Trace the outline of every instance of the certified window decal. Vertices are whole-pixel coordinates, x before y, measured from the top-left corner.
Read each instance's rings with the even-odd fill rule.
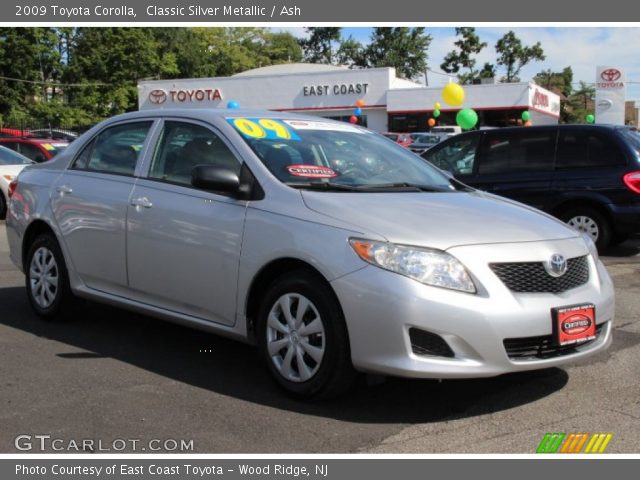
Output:
[[[294,165],[289,165],[285,167],[286,171],[293,176],[309,178],[333,178],[339,175],[336,171],[329,167],[314,165],[296,164]]]

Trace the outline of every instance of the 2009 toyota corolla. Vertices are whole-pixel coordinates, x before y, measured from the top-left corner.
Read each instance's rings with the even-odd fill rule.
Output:
[[[162,110],[121,115],[97,125],[51,162],[26,168],[13,185],[6,227],[13,261],[25,272],[28,298],[35,311],[44,318],[64,315],[76,296],[97,300],[257,344],[275,380],[292,394],[331,397],[350,386],[356,371],[425,378],[483,377],[560,365],[593,355],[609,346],[614,316],[613,285],[591,241],[562,223],[529,207],[470,189],[380,135],[349,124],[283,113],[230,110]]]

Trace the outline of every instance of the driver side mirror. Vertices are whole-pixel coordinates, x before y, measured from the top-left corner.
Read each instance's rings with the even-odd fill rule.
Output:
[[[228,194],[235,197],[240,193],[240,180],[237,173],[227,168],[208,165],[198,165],[192,169],[191,176],[191,184],[196,188],[204,190]]]

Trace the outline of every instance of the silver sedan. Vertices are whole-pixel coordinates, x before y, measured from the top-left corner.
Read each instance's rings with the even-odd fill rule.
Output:
[[[284,113],[235,110],[166,110],[126,114],[103,122],[78,139],[52,161],[24,169],[12,186],[7,218],[7,231],[13,262],[25,272],[27,296],[34,310],[44,318],[65,317],[78,297],[103,302],[257,344],[274,379],[291,394],[329,398],[347,390],[358,371],[422,378],[488,377],[510,372],[558,366],[591,356],[610,345],[614,310],[613,285],[590,239],[534,209],[466,187],[408,151],[363,128],[345,123]]]

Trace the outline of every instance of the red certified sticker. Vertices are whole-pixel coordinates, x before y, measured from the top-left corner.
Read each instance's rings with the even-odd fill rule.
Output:
[[[310,178],[334,178],[339,174],[331,168],[323,166],[298,164],[293,165],[289,165],[285,167],[288,173],[294,176]]]
[[[592,303],[572,306],[556,308],[552,309],[554,336],[558,345],[563,346],[565,345],[576,344],[595,339],[596,328],[595,311],[595,307]]]

